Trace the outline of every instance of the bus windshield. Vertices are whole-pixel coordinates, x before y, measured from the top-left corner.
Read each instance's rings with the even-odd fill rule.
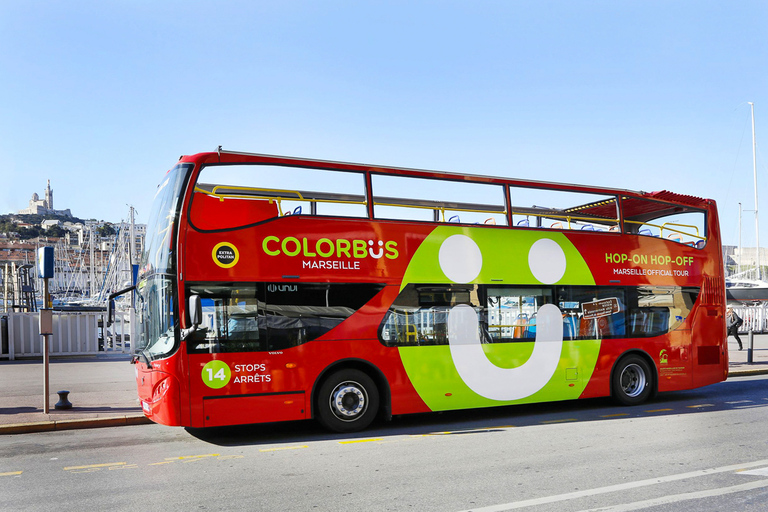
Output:
[[[180,164],[171,169],[157,188],[147,228],[146,247],[142,256],[141,273],[140,278],[146,275],[154,273],[170,273],[172,264],[171,251],[171,238],[177,214],[177,208],[180,195],[188,171],[192,168],[192,164]]]
[[[173,281],[166,276],[157,275],[140,282],[137,288],[138,293],[137,310],[140,327],[138,341],[136,345],[137,353],[141,353],[151,360],[170,354],[175,346],[174,330],[175,326],[173,310]]]
[[[180,197],[188,172],[193,168],[192,164],[179,164],[168,172],[156,192],[148,224],[146,245],[143,253],[137,291],[137,308],[139,327],[139,337],[135,351],[150,360],[165,356],[171,353],[176,345],[174,331],[173,285],[175,281],[173,274],[173,257],[172,244],[173,228],[176,222]]]

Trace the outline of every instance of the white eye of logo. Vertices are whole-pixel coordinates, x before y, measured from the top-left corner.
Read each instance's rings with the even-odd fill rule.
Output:
[[[566,269],[566,258],[563,249],[554,240],[548,239],[540,239],[533,244],[529,252],[528,259],[529,267],[535,278],[545,284],[554,284],[562,278]]]
[[[483,260],[481,251],[476,242],[466,235],[457,234],[449,237],[443,242],[439,250],[438,258],[440,268],[448,279],[457,283],[468,283],[476,279],[482,268]]]

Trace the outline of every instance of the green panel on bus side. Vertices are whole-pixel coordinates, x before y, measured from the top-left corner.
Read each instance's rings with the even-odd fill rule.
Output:
[[[457,262],[469,268],[464,269],[471,274],[474,269],[478,271],[476,277],[464,282],[490,284],[497,283],[507,285],[565,284],[572,285],[594,285],[595,281],[589,268],[576,248],[562,232],[544,233],[540,231],[472,228],[465,226],[439,226],[425,238],[411,259],[404,275],[401,285],[401,291],[408,283],[430,283],[439,284],[457,282],[448,277],[441,266],[441,249],[446,241],[455,235],[463,235],[473,241],[479,250],[482,261],[473,260],[471,264],[465,260]],[[565,269],[561,278],[554,282],[543,283],[534,273],[529,264],[529,258],[538,256],[533,250],[535,245],[542,240],[551,240],[559,246],[565,259]]]
[[[560,313],[552,304],[539,309],[549,308],[551,340],[538,340],[542,344],[552,344],[540,348],[549,355],[534,357],[534,342],[480,344],[470,328],[461,335],[467,338],[447,346],[398,347],[401,358],[411,381],[419,395],[433,411],[579,398],[592,376],[600,349],[601,340],[584,340],[562,341],[562,332],[557,332]],[[410,283],[430,283],[439,284],[460,283],[504,285],[594,285],[595,281],[584,259],[564,234],[537,231],[488,229],[459,226],[439,226],[425,239],[412,257],[401,284],[401,290]],[[453,359],[469,346],[480,349],[485,359],[479,360],[474,351],[471,364]],[[472,321],[473,311],[465,306],[465,310],[457,312],[457,317]]]
[[[400,347],[399,351],[406,371],[419,395],[432,411],[448,410],[576,399],[581,395],[590,379],[596,364],[601,344],[600,340],[573,340],[564,342],[562,354],[556,370],[547,384],[532,395],[516,400],[503,401],[486,398],[476,393],[465,383],[457,372],[448,346],[430,346]],[[492,345],[492,350],[499,359],[519,362],[531,353],[529,349],[521,345],[531,345],[532,343],[498,343]],[[578,368],[578,376],[576,380],[567,380],[567,369]],[[519,352],[523,352],[523,357],[516,357]]]

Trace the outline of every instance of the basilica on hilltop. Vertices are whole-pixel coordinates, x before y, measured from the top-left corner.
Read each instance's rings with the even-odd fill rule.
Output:
[[[54,215],[71,217],[72,215],[70,209],[60,210],[55,210],[53,203],[53,190],[51,189],[50,180],[48,180],[46,189],[45,190],[45,198],[41,200],[37,193],[34,193],[31,199],[30,199],[28,208],[21,210],[16,213],[23,215]]]

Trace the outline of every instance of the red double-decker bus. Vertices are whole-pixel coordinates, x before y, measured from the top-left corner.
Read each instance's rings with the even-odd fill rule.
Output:
[[[316,418],[332,431],[360,431],[380,416],[608,396],[628,406],[641,403],[658,392],[689,389],[722,381],[727,378],[728,362],[724,318],[723,262],[715,201],[663,191],[648,193],[587,186],[220,151],[182,157],[157,188],[137,285],[138,340],[134,356],[140,400],[146,416],[160,424],[203,427]]]

